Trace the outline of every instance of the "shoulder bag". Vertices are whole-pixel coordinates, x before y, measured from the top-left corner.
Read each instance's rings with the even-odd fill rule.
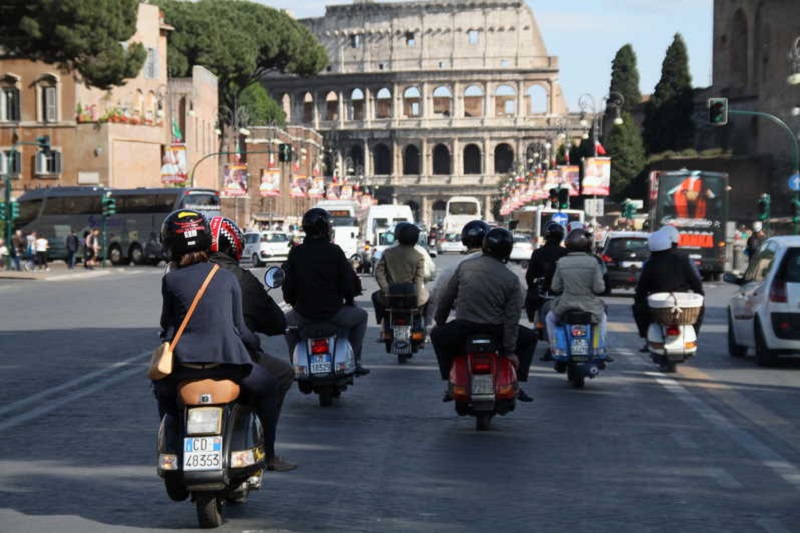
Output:
[[[179,328],[171,342],[164,342],[153,351],[148,369],[148,377],[152,380],[159,380],[163,379],[172,373],[174,356],[173,352],[205,291],[219,268],[215,263],[196,295]]]

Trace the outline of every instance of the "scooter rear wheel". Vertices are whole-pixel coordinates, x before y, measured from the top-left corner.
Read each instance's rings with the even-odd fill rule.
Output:
[[[164,477],[164,480],[166,491],[170,499],[174,501],[185,501],[189,496],[189,492],[186,488],[181,477],[177,473],[167,472]]]
[[[489,430],[492,414],[488,413],[480,413],[476,415],[476,431],[485,431]]]
[[[319,399],[319,403],[321,407],[327,407],[332,405],[332,395],[331,390],[327,389],[323,389],[318,392]]]
[[[220,498],[214,493],[201,492],[195,494],[196,506],[198,521],[200,528],[215,528],[220,526],[223,522],[222,511],[222,503]]]

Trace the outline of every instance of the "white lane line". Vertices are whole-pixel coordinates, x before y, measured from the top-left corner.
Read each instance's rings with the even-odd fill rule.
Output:
[[[675,380],[654,372],[650,372],[646,374],[655,377],[656,381],[694,410],[710,423],[729,435],[731,438],[763,464],[769,468],[791,485],[800,491],[800,470],[781,455],[760,441],[747,431],[736,426],[715,409],[708,405]]]
[[[715,480],[722,488],[731,489],[738,489],[744,486],[738,481],[726,470],[722,468],[714,468],[710,467],[706,469],[707,474]]]
[[[76,400],[100,390],[108,387],[113,384],[138,374],[142,379],[144,376],[144,370],[143,366],[137,366],[124,372],[117,373],[104,380],[99,381],[87,387],[78,390],[66,396],[51,400],[42,405],[31,410],[7,419],[0,423],[0,432],[42,416]]]
[[[90,372],[70,381],[66,382],[54,387],[49,388],[0,408],[0,416],[29,405],[37,401],[105,374],[122,369],[149,356],[152,352],[143,352],[127,359],[112,364],[103,368]]]
[[[686,449],[693,450],[698,448],[698,446],[690,436],[684,433],[678,432],[673,432],[671,435],[680,447]]]
[[[768,533],[791,533],[790,529],[784,526],[778,519],[772,518],[760,518],[756,520],[756,524],[760,526],[764,530]]]

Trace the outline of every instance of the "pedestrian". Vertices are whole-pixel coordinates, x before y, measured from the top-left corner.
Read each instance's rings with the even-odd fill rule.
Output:
[[[24,257],[26,244],[26,240],[21,229],[17,229],[13,237],[12,236],[11,251],[12,261],[14,265],[14,270],[19,271],[21,270],[21,261]]]
[[[752,224],[753,231],[752,235],[747,240],[745,253],[751,261],[757,253],[766,237],[765,233],[763,231],[763,227],[761,221],[757,221]]]
[[[94,249],[92,243],[92,234],[91,230],[86,230],[88,231],[84,231],[83,238],[83,250],[84,268],[89,270],[93,269]]]
[[[7,268],[10,269],[11,265],[9,249],[6,245],[4,239],[0,238],[0,270],[6,262],[8,260]]]
[[[75,229],[70,229],[70,232],[66,239],[65,243],[67,252],[67,266],[69,270],[74,269],[76,256],[79,248],[79,240],[74,230]]]
[[[35,260],[35,242],[37,235],[35,231],[26,236],[26,240],[25,257],[27,266],[27,270],[33,271],[35,266],[34,262]]]
[[[47,257],[47,252],[49,247],[49,243],[44,235],[39,235],[35,240],[35,244],[36,266],[38,266],[39,270],[48,271],[50,270],[48,266]]]
[[[103,253],[102,246],[101,236],[99,228],[95,228],[92,232],[93,261],[93,265],[96,266],[98,262],[103,260],[102,253]]]

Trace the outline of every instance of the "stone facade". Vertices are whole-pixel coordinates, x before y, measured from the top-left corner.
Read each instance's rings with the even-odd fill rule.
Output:
[[[556,149],[564,130],[579,132],[578,117],[569,117],[560,87],[558,59],[548,54],[532,12],[525,2],[505,0],[458,1],[452,0],[387,3],[355,0],[353,4],[328,6],[324,17],[300,20],[315,34],[328,51],[330,67],[311,79],[275,75],[264,79],[265,86],[283,106],[290,124],[302,124],[320,131],[325,138],[324,171],[327,176],[351,177],[372,190],[382,202],[410,203],[423,223],[435,223],[450,195],[473,195],[483,198],[487,217],[501,177],[523,166],[546,144]]]

